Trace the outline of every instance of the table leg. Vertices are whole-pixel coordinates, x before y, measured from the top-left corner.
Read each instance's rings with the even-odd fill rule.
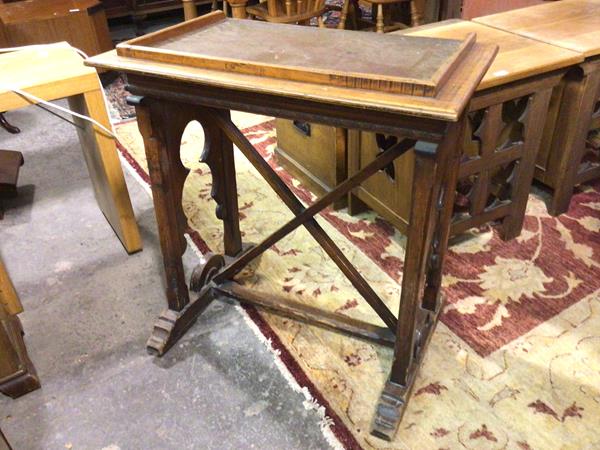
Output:
[[[200,298],[191,303],[182,260],[187,245],[184,235],[188,231],[187,219],[182,208],[183,187],[189,171],[182,163],[180,157],[181,138],[188,123],[194,120],[200,121],[205,132],[205,144],[201,159],[210,167],[213,178],[212,198],[217,202],[216,215],[223,221],[225,255],[234,256],[242,250],[234,166],[233,145],[216,125],[212,117],[200,113],[198,108],[188,105],[148,100],[138,97],[129,102],[135,104],[139,128],[143,137],[150,175],[166,278],[166,292],[168,307],[161,315],[148,342],[149,352],[163,355],[195,321],[198,314],[213,300],[210,292],[202,292]],[[191,314],[188,309],[193,309],[197,313]]]
[[[10,450],[12,449],[7,439],[4,435],[1,429],[0,430],[0,450]]]
[[[19,397],[40,388],[40,382],[34,367],[28,356],[23,337],[23,331],[19,318],[5,313],[0,304],[0,392],[13,398]]]
[[[590,126],[593,109],[597,100],[596,94],[600,87],[600,71],[596,70],[589,73],[584,69],[580,69],[582,73],[572,72],[565,77],[563,96],[563,100],[556,125],[551,152],[551,165],[548,170],[555,181],[552,200],[548,210],[551,215],[557,215],[567,212],[573,192],[574,187],[577,183],[577,173],[585,151],[586,141]]]
[[[40,383],[33,365],[28,356],[23,337],[23,332],[20,321],[16,315],[23,310],[15,289],[1,260],[0,261],[0,392],[14,398],[21,396],[40,387]]]
[[[133,253],[142,249],[142,244],[117,151],[115,141],[88,122],[74,117],[75,122],[79,125],[78,133],[84,156],[99,206],[128,253]],[[101,89],[70,97],[69,102],[70,108],[76,112],[89,116],[107,128],[111,128]]]
[[[552,93],[551,88],[534,93],[530,97],[525,125],[527,138],[524,144],[521,157],[510,181],[511,187],[511,200],[512,204],[511,213],[502,220],[502,226],[500,231],[502,239],[509,240],[519,236],[522,230],[532,180],[535,169],[535,163],[542,136],[547,111]]]
[[[232,17],[236,19],[246,19],[248,16],[246,10],[247,0],[223,0],[229,3],[230,7],[231,7]],[[225,10],[225,5],[224,8]]]
[[[438,146],[419,143],[415,147],[415,157],[412,194],[412,201],[403,274],[403,278],[395,348],[390,377],[383,390],[373,419],[372,434],[386,440],[392,440],[398,428],[429,340],[433,332],[441,306],[439,299],[443,261],[446,250],[458,169],[460,148],[457,144],[465,122],[461,121],[450,126],[443,142]]]

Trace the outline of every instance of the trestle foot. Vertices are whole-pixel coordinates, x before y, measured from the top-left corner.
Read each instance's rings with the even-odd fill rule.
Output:
[[[207,308],[214,298],[212,287],[208,286],[201,290],[198,298],[187,305],[180,311],[175,311],[170,309],[164,310],[155,324],[152,333],[146,344],[148,353],[157,356],[163,356],[179,339],[195,322],[200,314]]]
[[[406,387],[391,381],[387,381],[378,403],[376,409],[372,427],[371,434],[387,441],[391,441],[394,437],[405,409],[408,395],[408,390]]]
[[[416,377],[437,322],[437,317],[441,309],[443,301],[439,298],[434,312],[423,308],[418,311],[418,325],[415,330],[412,351],[412,361],[405,376],[406,384],[401,384],[393,381],[394,375],[393,371],[385,385],[376,407],[371,430],[372,435],[387,441],[392,441],[396,433],[412,391]]]

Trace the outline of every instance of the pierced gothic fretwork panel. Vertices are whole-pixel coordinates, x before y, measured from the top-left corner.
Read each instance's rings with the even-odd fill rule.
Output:
[[[529,96],[525,96],[514,100],[503,103],[502,108],[502,118],[503,126],[498,138],[496,150],[503,150],[511,147],[524,141],[524,122],[527,115],[529,102]]]
[[[399,139],[395,136],[376,133],[376,140],[378,151],[378,156],[382,154],[387,150],[393,146],[398,143]],[[383,172],[393,181],[396,179],[395,168],[392,162],[381,170]]]
[[[600,166],[600,91],[599,93],[599,97],[594,107],[592,118],[592,125],[587,137],[585,153],[583,155],[578,171],[580,174],[591,170],[597,170]]]
[[[533,97],[528,95],[469,113],[463,146],[463,156],[461,162],[461,169],[454,209],[456,222],[494,208],[511,200],[514,182],[528,131],[526,126]]]
[[[463,160],[474,157],[478,158],[481,154],[481,148],[482,140],[481,136],[485,121],[485,110],[479,110],[469,113],[466,127],[465,138],[463,146]]]

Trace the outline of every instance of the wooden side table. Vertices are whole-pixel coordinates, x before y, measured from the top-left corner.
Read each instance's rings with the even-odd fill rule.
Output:
[[[553,189],[553,197],[548,209],[551,214],[556,215],[567,212],[574,186],[600,177],[600,157],[596,155],[597,164],[589,164],[585,161],[586,151],[586,140],[591,130],[600,128],[600,0],[571,0],[550,3],[474,19],[476,22],[577,52],[585,59],[568,73],[554,95],[553,106],[544,133],[543,143],[537,161],[535,178]]]
[[[177,33],[185,33],[187,55],[206,52],[207,41],[212,49],[225,49],[221,39],[225,31],[229,38],[239,29],[238,48],[225,48],[230,53],[252,51],[243,45],[250,26],[264,31],[264,36],[253,35],[252,42],[261,41],[278,32],[277,46],[285,45],[285,55],[297,55],[294,43],[309,39],[325,40],[346,32],[307,27],[283,27],[275,24],[229,20],[221,27],[214,25],[209,28],[214,35],[196,41],[192,22],[163,32],[170,37],[166,49],[160,47],[161,36],[155,34],[147,41],[139,40],[131,43],[129,56],[120,56],[112,52],[89,59],[91,65],[127,72],[148,160],[167,283],[166,295],[168,306],[157,322],[148,344],[148,350],[161,356],[183,335],[212,301],[223,297],[254,305],[285,316],[374,341],[395,348],[389,380],[386,384],[374,416],[372,433],[387,440],[394,437],[441,307],[440,291],[441,274],[447,243],[451,208],[458,165],[458,144],[465,124],[463,111],[496,52],[496,47],[474,44],[434,97],[420,97],[283,79],[225,71],[205,69],[191,56],[187,64],[171,64],[169,51],[177,47]],[[416,152],[412,187],[414,194],[398,316],[394,315],[314,218],[316,214],[414,146]],[[403,136],[403,140],[361,171],[306,208],[230,120],[231,109]],[[270,293],[258,293],[236,282],[233,277],[246,265],[299,226],[304,226],[378,315],[384,326],[358,321]],[[224,222],[224,255],[206,255],[206,262],[196,268],[188,285],[185,278],[181,257],[187,245],[184,236],[188,223],[181,205],[182,191],[188,171],[182,164],[179,156],[181,136],[187,124],[197,119],[204,128],[207,143],[201,159],[210,166],[213,179],[212,195],[217,203],[216,215]],[[292,212],[295,217],[257,245],[249,248],[242,246],[238,209],[233,144],[237,146]],[[406,52],[414,51],[416,41],[406,43]],[[380,40],[388,37],[372,33],[373,38]],[[197,48],[191,48],[189,42],[201,42]]]
[[[36,49],[0,54],[0,111],[6,111],[30,105],[31,101],[13,92],[8,88],[17,88],[48,101],[68,97],[70,108],[75,111],[90,116],[107,128],[112,128],[107,113],[102,90],[96,71],[83,65],[83,60],[68,44],[62,43]],[[141,250],[142,242],[134,215],[114,139],[88,122],[74,118],[83,152],[99,206],[128,253],[132,253]]]
[[[455,207],[451,233],[459,234],[472,227],[495,221],[501,221],[500,233],[505,240],[519,236],[522,227],[526,205],[551,95],[569,67],[582,61],[581,54],[469,21],[448,21],[407,30],[406,35],[459,39],[470,33],[477,33],[479,42],[500,44],[498,55],[479,86],[469,108],[467,131],[462,146],[463,157],[460,165],[458,189],[460,200]],[[362,211],[366,205],[385,217],[406,234],[411,206],[410,190],[412,175],[412,154],[401,157],[386,171],[377,174],[361,186],[354,189],[349,197],[349,209],[352,214]],[[348,172],[351,176],[398,139],[391,136],[350,131],[348,141]]]

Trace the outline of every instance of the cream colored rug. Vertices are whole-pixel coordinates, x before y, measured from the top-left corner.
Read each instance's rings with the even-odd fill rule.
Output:
[[[446,267],[443,292],[448,300],[428,350],[410,402],[395,441],[388,443],[368,435],[374,408],[390,367],[392,350],[245,308],[254,325],[262,334],[294,386],[302,388],[313,407],[320,408],[325,416],[322,427],[333,444],[346,448],[471,449],[600,449],[600,183],[584,187],[576,196],[569,213],[556,219],[547,215],[541,196],[531,194],[523,233],[518,239],[504,243],[490,226],[472,232],[453,243]],[[307,232],[301,228],[266,252],[244,277],[244,282],[261,290],[283,294],[326,309],[377,323],[378,319]],[[371,213],[354,216],[328,210],[318,220],[389,306],[397,312],[405,239],[387,223]],[[208,167],[198,162],[204,138],[200,124],[191,123],[182,141],[182,161],[192,169],[184,190],[184,208],[192,229],[191,236],[200,250],[222,252],[222,225],[214,214],[214,203],[210,197],[211,177]],[[256,243],[293,216],[239,152],[236,157],[243,240]],[[305,203],[315,199],[297,180],[278,167],[273,152],[276,142],[272,121],[246,128],[244,133]],[[147,169],[142,141],[134,121],[116,126],[127,162],[147,181]]]

